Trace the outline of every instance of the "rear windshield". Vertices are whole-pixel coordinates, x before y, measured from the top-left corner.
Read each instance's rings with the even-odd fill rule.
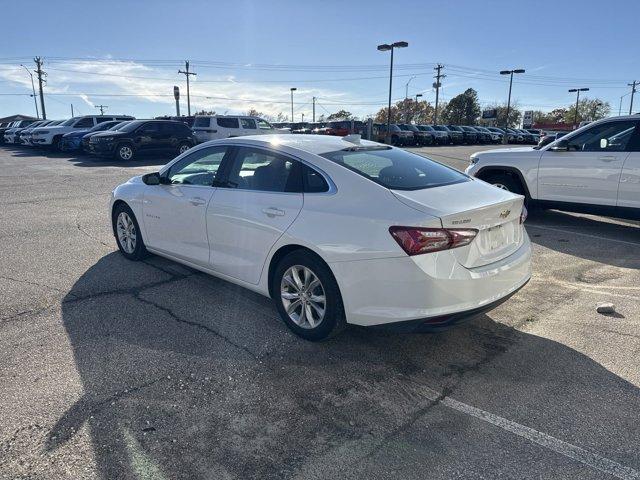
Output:
[[[373,147],[369,148],[348,149],[321,154],[321,156],[345,167],[389,189],[406,190],[415,190],[435,187],[468,181],[468,177],[451,168],[424,157],[399,149],[395,149],[388,147]]]

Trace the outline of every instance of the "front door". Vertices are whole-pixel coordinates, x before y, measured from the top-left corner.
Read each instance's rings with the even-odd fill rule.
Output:
[[[618,186],[623,165],[628,155],[627,146],[635,128],[635,121],[611,121],[595,125],[577,135],[568,138],[559,144],[561,149],[546,149],[540,159],[538,179],[538,195],[541,200],[611,206],[616,206]]]
[[[137,151],[152,152],[165,149],[166,139],[168,136],[161,131],[161,122],[149,122],[139,127],[134,138],[135,147]]]
[[[295,219],[302,208],[303,198],[300,177],[300,163],[285,156],[265,149],[240,147],[229,171],[225,187],[218,188],[207,210],[207,227],[211,249],[211,265],[215,271],[252,284],[258,284],[268,253],[279,238]]]
[[[206,210],[216,189],[212,186],[221,163],[227,152],[227,147],[220,146],[200,149],[176,162],[162,175],[163,184],[146,186],[143,203],[143,215],[146,234],[144,240],[149,247],[203,266],[209,265],[209,244],[206,225]]]

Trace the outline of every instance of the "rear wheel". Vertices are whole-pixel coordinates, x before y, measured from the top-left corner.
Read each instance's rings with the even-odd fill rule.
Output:
[[[314,341],[324,340],[341,332],[347,326],[340,292],[337,283],[330,270],[319,258],[312,254],[302,251],[294,251],[285,256],[278,264],[275,269],[271,284],[271,293],[281,317],[287,326],[297,335],[307,340]]]

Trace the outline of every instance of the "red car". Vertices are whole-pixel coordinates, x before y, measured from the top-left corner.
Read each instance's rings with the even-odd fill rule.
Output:
[[[325,134],[337,136],[345,136],[351,134],[357,134],[366,135],[366,123],[359,121],[355,121],[345,120],[343,121],[334,121],[326,123],[326,129]]]

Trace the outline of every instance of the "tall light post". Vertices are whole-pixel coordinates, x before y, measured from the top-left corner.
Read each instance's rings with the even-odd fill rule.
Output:
[[[388,107],[387,118],[386,139],[387,143],[390,143],[390,131],[391,109],[392,90],[393,68],[394,48],[403,48],[408,47],[408,43],[404,41],[400,41],[392,44],[382,44],[377,46],[377,51],[391,51],[390,66],[389,90]]]
[[[571,93],[576,93],[577,95],[576,99],[576,103],[574,115],[574,127],[577,126],[578,109],[580,92],[583,91],[589,91],[589,88],[576,88],[572,89],[569,89],[568,92]]]
[[[34,83],[32,74],[28,68],[22,64],[19,66],[21,66],[26,70],[29,75],[31,79],[33,95],[35,108],[36,110],[36,115],[39,120],[39,113],[37,103],[37,98],[36,96]]]
[[[503,143],[508,143],[508,137],[506,129],[508,128],[509,121],[510,107],[510,103],[512,88],[513,76],[514,72],[516,74],[526,73],[524,69],[515,69],[511,70],[505,70],[498,72],[502,75],[510,75],[509,91],[508,96],[507,110],[506,114],[505,123],[505,134],[503,137]]]
[[[631,92],[629,92],[625,94],[621,96],[620,95],[619,108],[619,116],[621,115],[622,105],[622,99],[627,96],[631,94]]]
[[[411,81],[417,77],[413,76],[406,82],[405,87],[405,99],[409,98],[408,97],[408,88]]]
[[[290,87],[291,99],[291,122],[295,121],[294,120],[294,107],[293,92],[297,90],[297,88],[296,87],[292,87],[291,89]]]
[[[416,94],[415,96],[415,100],[416,104],[418,102],[418,98],[423,96],[423,94]]]
[[[602,106],[602,102],[598,101],[596,101],[593,106],[593,107],[591,115],[591,120],[594,121],[596,120],[596,116],[597,108],[601,106]]]

